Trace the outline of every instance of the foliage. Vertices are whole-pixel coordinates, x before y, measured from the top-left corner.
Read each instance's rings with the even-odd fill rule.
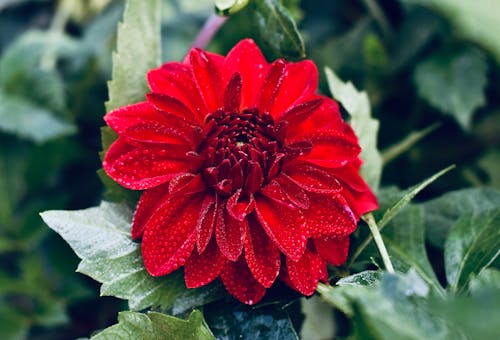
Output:
[[[314,321],[329,322],[330,337],[362,339],[497,339],[500,335],[495,323],[499,318],[500,276],[498,268],[500,211],[499,162],[500,81],[499,8],[497,0],[401,0],[396,2],[295,0],[203,1],[166,0],[77,2],[65,1],[5,1],[0,6],[0,327],[3,339],[46,338],[170,338],[174,339],[291,338],[321,336],[314,332]],[[99,151],[106,150],[115,137],[110,129],[99,130],[105,111],[142,100],[147,91],[146,72],[166,60],[181,60],[215,6],[228,18],[209,45],[211,52],[226,53],[240,38],[251,37],[262,47],[267,58],[313,59],[319,65],[321,90],[338,100],[363,144],[363,176],[377,191],[380,207],[374,214],[396,271],[390,274],[380,268],[382,261],[363,222],[351,239],[351,252],[346,266],[330,269],[330,285],[320,285],[317,291],[326,304],[316,299],[304,300],[281,284],[271,289],[262,304],[248,308],[228,298],[217,282],[202,289],[187,290],[180,271],[155,279],[144,271],[139,244],[131,240],[129,231],[133,207],[140,193],[121,189],[100,171]],[[449,173],[437,172],[453,164],[457,167]],[[103,197],[116,203],[100,202]]]

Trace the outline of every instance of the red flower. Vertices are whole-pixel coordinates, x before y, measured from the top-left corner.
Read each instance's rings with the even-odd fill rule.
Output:
[[[240,301],[249,304],[257,303],[278,277],[291,287],[305,295],[312,295],[320,279],[327,282],[327,264],[340,265],[346,261],[350,235],[354,230],[361,214],[377,208],[376,199],[359,174],[360,165],[358,140],[352,130],[341,118],[338,106],[332,99],[316,94],[318,77],[316,66],[309,60],[293,63],[279,59],[269,64],[252,40],[242,40],[225,57],[193,48],[182,63],[169,62],[147,74],[152,93],[147,94],[147,101],[120,108],[105,115],[106,123],[117,132],[119,137],[107,151],[103,164],[108,175],[128,189],[144,190],[135,213],[131,235],[135,239],[142,238],[142,251],[145,267],[152,276],[166,275],[183,266],[186,284],[190,288],[202,286],[220,277],[227,290]]]

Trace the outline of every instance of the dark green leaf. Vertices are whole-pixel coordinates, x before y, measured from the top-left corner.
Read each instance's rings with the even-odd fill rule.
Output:
[[[368,96],[366,92],[357,90],[351,82],[344,83],[331,69],[326,68],[325,71],[327,77],[329,89],[335,99],[341,103],[351,116],[350,124],[358,137],[362,151],[360,156],[364,162],[361,171],[363,177],[374,191],[378,191],[382,170],[382,159],[379,151],[377,148],[377,141],[379,121],[371,117],[371,110]]]
[[[21,98],[8,95],[0,89],[0,130],[39,143],[45,142],[52,139],[73,133],[77,130],[74,125],[64,122],[55,116],[50,112],[44,109],[35,106]]]
[[[92,340],[119,339],[137,339],[150,340],[161,339],[184,340],[210,340],[214,338],[209,329],[204,325],[203,316],[198,310],[192,312],[187,320],[180,319],[172,316],[154,312],[150,312],[146,314],[126,311],[119,314],[118,319],[119,323],[104,330],[91,338]]]
[[[500,208],[496,208],[485,211],[478,215],[468,214],[464,214],[451,229],[445,244],[445,264],[446,276],[448,283],[453,291],[460,291],[466,287],[471,277],[478,273],[494,261],[496,257],[500,254]]]
[[[426,202],[421,205],[424,209],[424,213],[427,237],[432,244],[437,247],[442,248],[445,242],[448,232],[460,217],[466,214],[479,215],[486,211],[500,206],[500,192],[489,188],[472,188],[449,192],[435,199]]]
[[[392,220],[382,234],[392,261],[396,269],[400,271],[406,271],[410,268],[414,268],[425,281],[429,285],[433,287],[437,293],[443,294],[442,288],[436,277],[432,267],[428,259],[425,247],[424,224],[422,209],[417,206],[409,206]]]
[[[132,218],[132,211],[124,205],[103,202],[101,206],[77,211],[48,211],[41,214],[44,221],[64,238],[82,260],[78,267],[78,271],[89,276],[102,283],[101,294],[114,296],[128,300],[130,309],[139,310],[152,306],[159,306],[163,309],[171,308],[176,299],[186,291],[182,272],[178,271],[160,278],[150,276],[144,267],[140,249],[140,244],[132,241],[130,233],[130,226]],[[187,301],[183,306],[184,311],[196,306],[187,302],[204,304],[213,297],[209,295],[202,298]],[[204,292],[205,287],[199,291]]]
[[[4,305],[2,301],[0,301],[0,327],[2,338],[10,340],[21,340],[26,339],[28,334],[29,328],[29,320],[26,319],[26,317],[16,312],[13,308],[8,305]]]
[[[276,305],[269,305],[256,308],[239,304],[229,304],[217,304],[205,310],[206,321],[217,339],[221,340],[242,339],[299,339],[289,318],[287,311],[280,306]]]
[[[500,63],[500,43],[497,33],[500,29],[500,23],[498,19],[497,13],[500,13],[500,3],[496,0],[478,0],[474,1],[464,0],[399,0],[406,3],[420,4],[437,10],[441,13],[445,14],[448,18],[455,26],[461,34],[464,37],[478,43],[491,50]]]
[[[262,37],[278,55],[288,58],[296,59],[305,57],[305,46],[296,24],[288,10],[277,0],[253,0],[253,12],[258,29]]]
[[[109,100],[106,104],[106,111],[110,111],[123,106],[144,100],[144,96],[148,91],[146,73],[151,69],[158,66],[161,60],[160,24],[161,20],[161,1],[157,0],[146,1],[136,0],[127,0],[123,20],[118,26],[117,50],[113,55],[112,79],[108,84]]]
[[[485,55],[476,48],[468,47],[458,51],[452,50],[444,50],[432,55],[421,63],[416,67],[414,77],[419,95],[429,103],[443,112],[452,115],[459,124],[466,130],[470,127],[472,116],[475,110],[485,104],[485,88],[487,84],[487,64]]]

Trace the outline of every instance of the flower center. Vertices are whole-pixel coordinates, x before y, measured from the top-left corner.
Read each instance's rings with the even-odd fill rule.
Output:
[[[208,186],[212,188],[220,195],[228,196],[240,189],[245,193],[249,194],[258,191],[260,187],[279,174],[285,156],[282,150],[284,135],[285,124],[276,124],[269,113],[260,113],[255,107],[238,112],[227,112],[223,110],[218,110],[207,116],[203,132],[204,137],[198,151],[204,158],[202,169],[203,177]]]

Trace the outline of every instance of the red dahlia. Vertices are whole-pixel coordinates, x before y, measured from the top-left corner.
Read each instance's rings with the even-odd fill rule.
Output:
[[[358,140],[353,131],[341,118],[338,106],[332,99],[316,94],[318,78],[316,66],[309,60],[293,63],[278,59],[269,65],[253,40],[242,40],[225,57],[193,48],[182,63],[169,62],[147,74],[151,90],[146,101],[120,108],[107,114],[105,120],[119,136],[106,153],[103,165],[109,176],[126,188],[144,191],[138,203],[132,226],[132,239],[142,239],[142,251],[145,267],[152,276],[166,275],[183,266],[186,284],[189,289],[205,285],[219,277],[230,294],[246,304],[256,304],[278,277],[291,287],[305,295],[312,295],[319,281],[327,281],[327,264],[340,265],[346,261],[350,235],[354,230],[361,214],[377,208],[376,199],[359,174],[360,165]]]

